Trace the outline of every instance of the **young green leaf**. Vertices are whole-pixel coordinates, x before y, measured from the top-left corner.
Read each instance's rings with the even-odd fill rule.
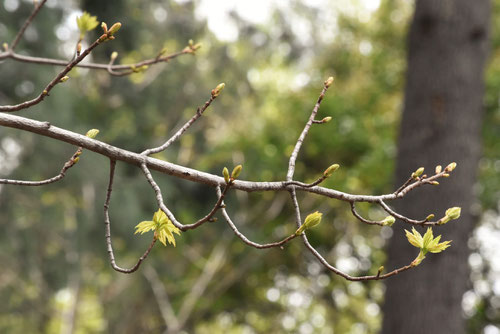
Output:
[[[81,16],[76,18],[78,29],[79,27],[80,35],[80,39],[84,38],[85,33],[94,29],[98,26],[99,23],[96,16],[91,16],[88,12],[84,12]]]
[[[167,245],[167,241],[175,247],[176,243],[173,233],[180,235],[180,230],[176,227],[172,223],[161,209],[160,209],[154,213],[152,221],[144,221],[140,223],[136,226],[136,230],[135,234],[139,233],[143,234],[150,231],[154,231],[155,238],[159,240],[162,244]]]

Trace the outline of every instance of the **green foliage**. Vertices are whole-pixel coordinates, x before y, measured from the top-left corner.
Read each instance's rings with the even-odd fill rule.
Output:
[[[76,18],[77,25],[80,32],[80,39],[84,39],[83,38],[87,32],[91,31],[96,28],[99,24],[99,21],[98,21],[96,16],[91,16],[88,12],[84,12],[81,16]]]
[[[154,231],[154,237],[157,239],[165,246],[167,241],[175,247],[176,245],[174,233],[180,235],[180,230],[176,227],[173,224],[163,211],[160,209],[154,213],[152,221],[143,221],[136,225],[136,229],[135,234],[139,233],[143,234],[150,231]]]

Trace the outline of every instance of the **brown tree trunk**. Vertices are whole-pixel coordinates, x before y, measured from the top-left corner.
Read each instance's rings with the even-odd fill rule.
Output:
[[[476,170],[481,148],[480,142],[483,90],[483,73],[488,51],[490,0],[418,0],[415,11],[408,38],[409,46],[407,80],[405,95],[405,103],[400,131],[396,177],[397,185],[402,184],[414,170],[421,166],[426,167],[426,173],[434,173],[434,167],[439,164],[445,166],[454,160],[459,164],[450,178],[441,180],[439,186],[419,189],[396,205],[401,212],[411,217],[423,218],[433,212],[439,219],[449,207],[462,206],[462,215],[460,219],[434,229],[434,235],[443,234],[443,240],[453,240],[452,246],[442,254],[429,254],[418,268],[386,281],[387,290],[384,308],[383,333],[389,334],[436,333],[465,333],[465,326],[461,306],[462,296],[467,287],[469,276],[467,261],[468,253],[467,241],[476,222],[470,209],[474,201],[473,186],[476,179]],[[409,245],[404,235],[403,227],[401,222],[395,230],[389,246],[389,268],[409,263],[418,253],[417,249]]]

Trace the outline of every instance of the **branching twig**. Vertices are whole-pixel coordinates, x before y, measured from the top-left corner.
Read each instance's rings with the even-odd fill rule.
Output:
[[[110,259],[111,265],[113,269],[119,272],[130,274],[136,271],[149,254],[157,240],[158,239],[154,236],[152,241],[148,248],[141,257],[140,257],[135,265],[129,269],[125,269],[118,266],[115,259],[114,252],[112,246],[110,222],[109,213],[109,205],[112,192],[112,188],[114,177],[116,162],[115,160],[110,160],[110,167],[109,182],[104,206],[105,226],[105,236],[108,254]]]
[[[34,5],[36,6],[31,14],[24,23],[20,30],[18,32],[10,46],[10,51],[13,52],[13,51],[20,41],[26,30],[45,3],[48,0],[42,0],[38,5]]]
[[[67,170],[75,165],[82,151],[81,146],[73,155],[64,165],[59,174],[51,178],[39,181],[28,181],[20,180],[0,179],[0,184],[18,185],[23,186],[40,186],[56,182],[60,180],[65,177],[65,174]]]
[[[382,222],[378,221],[374,221],[363,218],[356,210],[355,207],[355,203],[350,201],[351,211],[356,218],[362,222],[368,224],[373,225],[377,225],[382,226],[384,225]]]
[[[72,61],[66,64],[66,66],[44,89],[37,97],[31,100],[15,105],[0,106],[0,112],[12,112],[22,110],[37,104],[44,100],[44,99],[55,86],[64,81],[62,80],[66,75],[66,74],[85,58],[90,52],[102,42],[100,37],[92,43],[89,47],[76,58]]]
[[[143,66],[148,66],[160,63],[164,63],[179,56],[186,54],[192,54],[193,52],[184,50],[182,51],[176,52],[169,55],[144,60],[136,63],[130,64],[115,65],[109,66],[109,64],[91,63],[79,63],[75,65],[75,67],[99,70],[111,71],[111,74],[117,76],[122,76],[134,73],[133,69],[137,69]],[[67,66],[68,61],[57,59],[22,55],[14,52],[7,51],[5,52],[0,52],[0,60],[9,58],[19,62],[57,66]]]
[[[264,249],[277,247],[281,247],[293,239],[297,237],[297,235],[293,234],[280,241],[271,243],[264,244],[260,244],[252,241],[247,238],[244,234],[240,232],[229,216],[225,208],[226,207],[222,207],[221,211],[226,221],[237,237],[241,239],[244,243],[255,248],[260,249]],[[219,196],[220,193],[220,189],[221,188],[217,187],[217,192]]]
[[[164,151],[167,148],[183,134],[197,119],[201,117],[203,113],[217,97],[217,95],[212,95],[205,103],[202,107],[198,107],[195,115],[187,122],[169,139],[161,146],[145,150],[141,154],[146,156]]]
[[[433,222],[426,219],[420,220],[415,220],[407,217],[398,213],[392,209],[382,200],[381,199],[378,203],[385,211],[396,218],[397,218],[409,224],[417,225],[422,226],[429,226],[438,225],[438,222]]]
[[[305,126],[296,143],[289,160],[289,165],[287,175],[287,181],[292,181],[293,176],[295,169],[295,165],[297,157],[304,140],[307,135],[320,106],[326,92],[330,86],[334,78],[329,78],[324,84],[322,91],[319,96],[317,101]]]

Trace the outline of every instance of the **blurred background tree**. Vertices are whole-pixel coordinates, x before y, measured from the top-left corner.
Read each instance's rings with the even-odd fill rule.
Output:
[[[161,142],[203,103],[216,83],[226,82],[226,90],[206,114],[174,147],[155,157],[218,174],[224,165],[244,164],[243,178],[251,180],[282,180],[285,176],[288,155],[311,109],[325,76],[334,75],[336,80],[320,110],[320,116],[333,116],[333,121],[310,133],[298,162],[296,176],[310,182],[329,164],[338,163],[343,167],[324,185],[350,192],[373,194],[391,191],[406,63],[405,40],[413,6],[402,0],[362,1],[289,1],[285,6],[273,1],[241,2],[230,6],[210,1],[172,1],[72,2],[51,0],[35,20],[18,50],[33,55],[70,58],[78,36],[75,19],[84,10],[109,23],[120,21],[124,25],[115,41],[105,44],[92,54],[92,60],[107,63],[111,52],[118,51],[118,64],[155,56],[163,46],[170,52],[182,49],[190,38],[204,45],[195,57],[182,57],[130,77],[116,78],[103,71],[73,70],[70,81],[54,90],[50,98],[24,114],[84,134],[89,128],[100,128],[99,139],[136,152]],[[0,274],[0,332],[126,333],[161,332],[180,324],[187,333],[229,332],[372,333],[380,331],[385,284],[349,282],[329,274],[295,242],[284,251],[249,249],[233,238],[224,225],[215,223],[181,235],[176,248],[155,248],[140,272],[129,277],[110,270],[104,243],[102,205],[108,176],[106,160],[91,152],[84,152],[80,161],[62,182],[41,189],[3,186],[0,191],[0,259],[4,269]],[[482,202],[472,206],[478,216],[484,212],[484,223],[467,245],[475,250],[469,259],[473,272],[469,290],[464,296],[463,305],[470,332],[498,333],[500,317],[499,255],[492,236],[499,231],[500,110],[498,106],[500,86],[500,25],[493,19],[491,60],[488,67],[483,134],[483,158],[479,161],[480,181],[473,189]],[[325,213],[321,232],[311,231],[311,240],[337,267],[359,275],[372,271],[387,260],[383,249],[393,232],[390,228],[368,228],[353,219],[346,204],[307,196],[300,198],[305,212],[319,210]],[[150,241],[133,235],[133,227],[157,209],[154,195],[137,168],[118,164],[117,186],[111,209],[115,247],[119,263],[131,264]],[[41,179],[54,174],[75,149],[43,138],[2,128],[0,142],[0,174],[12,178]],[[228,199],[238,224],[255,240],[264,241],[293,233],[293,211],[285,194],[233,194]],[[0,104],[13,103],[30,97],[56,73],[56,68],[15,63],[7,59],[0,67],[0,93]],[[210,189],[160,175],[156,176],[167,202],[182,220],[192,220],[209,210],[215,197]],[[10,41],[32,9],[32,1],[4,0],[0,6],[0,41]],[[375,220],[385,216],[373,207],[360,207],[363,214]],[[500,1],[493,1],[493,16],[497,15]],[[411,272],[400,278],[413,283]],[[419,160],[406,173],[425,163]],[[460,182],[456,177],[442,183]],[[466,247],[456,241],[452,248]],[[450,282],[434,279],[436,285]],[[404,236],[397,230],[396,240]]]

